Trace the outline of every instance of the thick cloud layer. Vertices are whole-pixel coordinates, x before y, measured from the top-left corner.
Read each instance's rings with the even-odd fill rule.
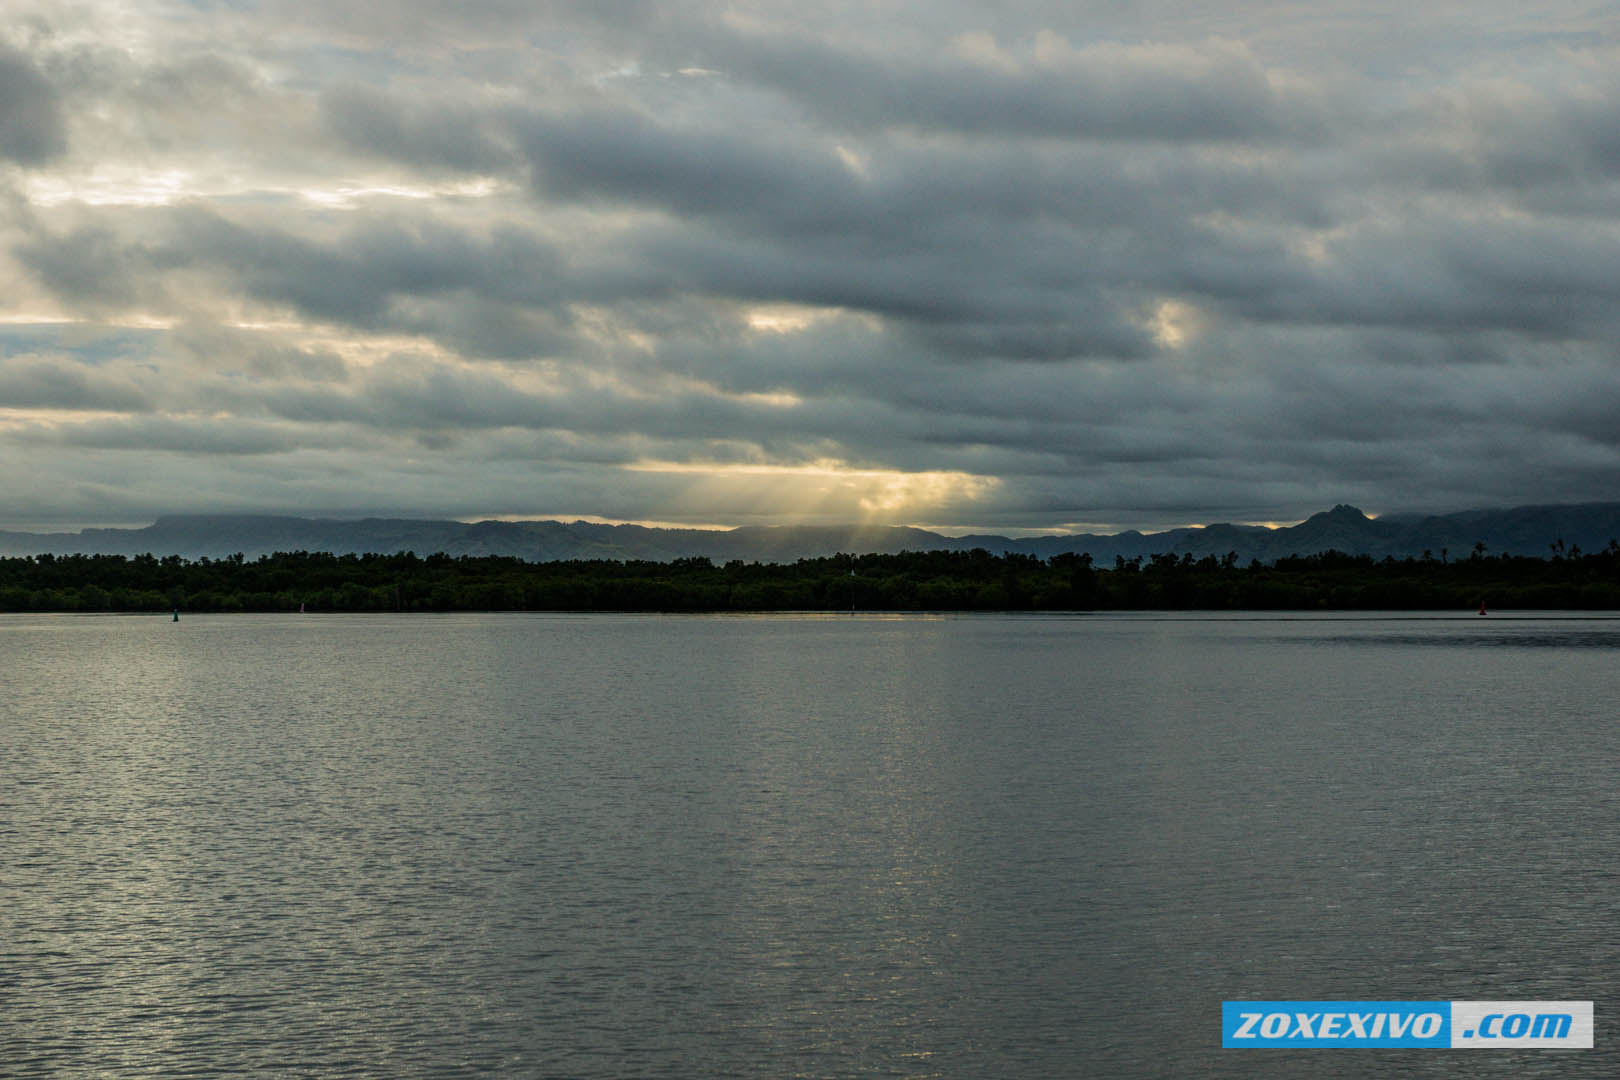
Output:
[[[1102,13],[1034,2],[1009,13],[966,4],[306,3],[116,9],[28,0],[0,37],[0,444],[6,526],[140,523],[161,512],[206,510],[601,517],[706,524],[860,519],[964,529],[1147,528],[1217,520],[1288,521],[1342,501],[1382,511],[1620,498],[1620,35],[1603,12],[1576,3],[1396,6],[1142,3]]]

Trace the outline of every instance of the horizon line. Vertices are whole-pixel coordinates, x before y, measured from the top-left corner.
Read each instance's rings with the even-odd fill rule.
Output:
[[[152,528],[169,519],[255,518],[354,524],[366,521],[394,521],[420,523],[451,523],[469,526],[487,522],[511,524],[540,523],[628,526],[670,531],[731,532],[747,528],[800,528],[860,530],[915,529],[954,539],[976,535],[1021,539],[1088,535],[1115,536],[1131,533],[1150,536],[1182,530],[1200,530],[1222,525],[1275,531],[1298,526],[1316,515],[1331,512],[1325,509],[1295,520],[1275,519],[1196,521],[1153,528],[1123,525],[1116,522],[1068,522],[1053,526],[938,525],[914,522],[810,521],[728,524],[709,522],[690,523],[656,518],[633,519],[591,514],[564,514],[545,516],[507,513],[482,515],[453,514],[438,516],[401,513],[250,510],[246,511],[184,511],[157,513],[141,524],[129,519],[113,524],[64,525],[54,522],[38,525],[3,525],[0,532],[30,535],[76,535],[103,530],[137,532]],[[1355,508],[1371,521],[1384,516]],[[1473,508],[1443,513],[1484,511],[1491,508]]]

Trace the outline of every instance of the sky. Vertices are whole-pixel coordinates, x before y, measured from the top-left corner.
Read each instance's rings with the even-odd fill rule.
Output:
[[[1323,2],[831,0],[642,3],[635,0],[9,0],[0,35],[0,528],[140,525],[171,512],[591,519],[708,526],[861,522],[1014,533],[1294,521],[1341,502],[1384,513],[1620,499],[1620,3]]]

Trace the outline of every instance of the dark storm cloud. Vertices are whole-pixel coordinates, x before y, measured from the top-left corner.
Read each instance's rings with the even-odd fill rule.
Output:
[[[1620,127],[1613,122],[1620,109],[1620,77],[1607,73],[1586,81],[1576,94],[1557,94],[1515,82],[1484,80],[1423,98],[1402,118],[1387,152],[1371,159],[1392,180],[1406,177],[1457,190],[1499,190],[1530,198],[1547,185],[1608,183],[1620,168]]]
[[[25,54],[0,43],[0,157],[24,165],[40,165],[61,154],[66,148],[66,136],[59,94]]]
[[[30,237],[13,248],[13,254],[49,290],[75,306],[94,309],[135,305],[146,290],[143,285],[164,268],[173,266],[175,260],[124,239],[108,226],[86,225],[65,234]]]
[[[483,334],[489,347],[501,346],[485,322],[522,318],[508,309],[551,309],[578,289],[562,274],[563,259],[550,244],[524,231],[509,228],[472,232],[400,216],[360,222],[336,234],[300,235],[269,224],[236,221],[205,207],[141,212],[137,240],[100,225],[84,225],[64,235],[40,235],[17,245],[13,254],[62,300],[94,310],[152,297],[155,285],[177,274],[192,275],[200,290],[227,286],[267,308],[291,308],[303,317],[361,328],[415,330],[462,341]],[[483,304],[491,309],[473,325],[462,325],[455,309],[440,318],[407,302],[450,298],[476,311]],[[533,349],[538,339],[532,320],[522,344]]]
[[[370,87],[346,84],[326,91],[320,98],[321,116],[334,135],[352,148],[422,168],[459,170],[474,173],[506,171],[513,164],[513,154],[499,127],[499,113],[473,107],[456,107],[432,101],[403,104],[398,97]]]
[[[1454,327],[1480,324],[1555,334],[1600,314],[1610,292],[1601,279],[1575,291],[1545,290],[1540,298],[1511,284],[1534,266],[1510,264],[1498,281],[1453,246],[1496,242],[1492,238],[1414,234],[1404,225],[1383,242],[1377,233],[1352,235],[1326,267],[1307,265],[1241,222],[1262,215],[1271,226],[1331,227],[1331,188],[1312,163],[1292,159],[1247,165],[1211,155],[1098,153],[1070,147],[1047,153],[1003,142],[994,153],[886,148],[866,175],[858,175],[825,135],[809,141],[709,125],[672,125],[622,107],[577,114],[530,114],[512,121],[542,197],[654,207],[696,223],[712,217],[720,227],[665,228],[645,234],[640,249],[676,286],[735,297],[848,307],[923,325],[925,340],[941,354],[1009,358],[1141,355],[1148,346],[1133,293],[1152,289],[1209,300],[1247,317]],[[1069,67],[1097,68],[1126,87],[1152,84],[1169,57],[1185,59],[1185,48],[1078,50],[1056,47]],[[1243,115],[1243,106],[1219,106],[1221,86],[1270,84],[1226,75],[1256,66],[1242,49],[1220,45],[1199,75],[1223,75],[1199,93],[1225,116]],[[927,100],[931,88],[948,114],[961,73],[914,86],[907,100]],[[1238,214],[1239,228],[1217,236],[1200,219]],[[439,123],[435,130],[472,130],[474,126]],[[995,137],[1020,134],[1016,126],[1002,125]],[[1466,149],[1448,153],[1454,162],[1474,154]],[[984,76],[1017,82],[1016,72]],[[828,85],[863,85],[850,76]],[[1154,106],[1143,115],[1174,115]]]
[[[712,464],[973,476],[902,518],[1012,528],[1298,517],[1335,502],[1434,511],[1544,497],[1603,498],[1620,479],[1615,370],[1620,332],[1620,86],[1612,28],[1572,7],[1417,9],[1396,21],[1329,4],[1287,13],[1268,5],[1131,5],[1078,13],[1069,5],[863,4],[275,3],[168,20],[159,49],[38,0],[62,28],[0,58],[0,82],[47,94],[45,112],[21,114],[0,97],[0,134],[19,121],[55,137],[14,161],[0,268],[16,286],[13,318],[72,317],[87,336],[40,338],[0,364],[0,405],[19,411],[5,455],[67,482],[112,462],[157,461],[191,499],[286,508],[334,498],[429,511],[604,513],[725,521],[786,512],[793,475],[678,471]],[[114,346],[119,325],[152,326],[153,342]],[[117,413],[68,424],[28,409]],[[131,468],[125,491],[157,492],[161,481]]]
[[[535,114],[524,119],[519,138],[537,173],[536,184],[543,197],[610,199],[652,204],[680,213],[740,215],[776,215],[803,206],[807,198],[817,205],[831,197],[846,201],[859,198],[857,186],[831,149],[733,131],[675,130],[629,110],[560,115]]]
[[[966,147],[887,147],[867,168],[826,138],[796,142],[727,126],[673,127],[633,109],[507,117],[531,165],[538,198],[661,211],[681,221],[636,230],[624,252],[642,271],[659,270],[663,286],[733,297],[847,307],[912,322],[960,327],[929,335],[931,345],[945,354],[1056,358],[1094,353],[1138,356],[1146,346],[1127,291],[1150,286],[1243,292],[1234,275],[1279,278],[1291,268],[1250,240],[1222,244],[1188,220],[1192,215],[1266,213],[1281,221],[1320,223],[1327,217],[1316,194],[1278,181],[1266,166],[1221,158],[1193,159],[1152,150],[1129,158],[1090,147],[998,145],[994,154]],[[594,256],[613,255],[612,237]]]
[[[644,257],[686,288],[760,302],[781,300],[816,306],[853,309],[928,328],[935,347],[973,356],[997,356],[971,339],[975,328],[1037,355],[1071,355],[1093,351],[1130,354],[1142,352],[1142,336],[1096,295],[1085,295],[1084,287],[1097,285],[1082,263],[1062,268],[1063,281],[1041,280],[1041,265],[1021,262],[999,247],[1003,240],[983,234],[960,236],[949,250],[898,253],[887,259],[862,260],[830,241],[819,248],[732,240],[724,235],[690,231],[663,233],[652,229],[640,246]]]
[[[0,358],[0,408],[26,409],[37,408],[80,411],[97,410],[140,412],[149,410],[153,403],[149,393],[124,376],[70,361],[37,357]]]
[[[758,34],[725,36],[707,44],[721,70],[785,93],[829,123],[848,129],[905,127],[970,135],[1163,139],[1192,142],[1255,139],[1311,138],[1325,123],[1315,103],[1277,92],[1263,66],[1238,42],[1216,41],[1193,45],[1132,45],[1109,42],[1075,48],[1053,33],[1040,36],[1033,50],[1005,53],[988,36],[960,38],[954,50],[923,57],[894,56],[873,45],[858,49],[832,47],[824,38]]]
[[[747,223],[768,235],[845,234],[868,245],[892,244],[968,218],[984,229],[1029,219],[1115,229],[1163,218],[1164,212],[1264,212],[1309,223],[1328,220],[1319,196],[1275,176],[1289,161],[1244,161],[1216,154],[1178,153],[1151,146],[1129,152],[1081,143],[885,144],[863,155],[861,142],[810,132],[791,138],[713,122],[675,126],[631,109],[605,109],[587,113],[531,114],[511,120],[533,169],[541,198],[625,202],[694,217]]]
[[[135,419],[75,422],[32,429],[24,434],[23,441],[82,449],[152,451],[208,455],[257,455],[286,452],[306,447],[313,441],[309,433],[240,420],[226,427],[205,421],[142,417]]]
[[[194,323],[180,326],[167,336],[167,346],[196,367],[215,367],[227,373],[239,373],[268,380],[286,380],[317,385],[345,382],[349,377],[350,371],[342,358],[329,350],[304,348],[270,339],[261,334],[218,325]]]
[[[557,261],[552,251],[530,238],[504,233],[483,240],[430,223],[405,220],[365,223],[332,239],[312,240],[277,228],[242,225],[207,209],[186,209],[172,216],[170,233],[173,257],[191,260],[234,278],[248,294],[266,302],[290,305],[305,316],[370,327],[382,326],[394,297],[431,296],[471,287],[502,299],[544,301],[546,270]]]
[[[1323,259],[1316,263],[1295,259],[1268,287],[1226,297],[1236,311],[1255,321],[1403,327],[1414,331],[1467,335],[1479,331],[1502,330],[1537,335],[1581,337],[1616,323],[1615,301],[1620,298],[1620,250],[1611,236],[1595,235],[1578,221],[1495,220],[1473,214],[1449,214],[1442,211],[1428,218],[1414,216],[1397,225],[1363,227],[1328,245]],[[1190,276],[1187,283],[1200,287],[1206,283]],[[1198,290],[1218,296],[1215,287]]]

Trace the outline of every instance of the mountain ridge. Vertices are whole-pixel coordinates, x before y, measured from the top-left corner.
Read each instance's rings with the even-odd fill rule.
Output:
[[[953,537],[910,526],[743,526],[725,531],[554,520],[464,522],[438,519],[382,518],[341,519],[267,515],[165,515],[143,528],[93,528],[74,533],[0,532],[0,555],[77,554],[142,555],[223,558],[239,553],[251,558],[280,551],[326,551],[336,554],[397,553],[510,556],[536,562],[575,559],[668,561],[696,556],[720,561],[787,562],[842,553],[896,553],[900,551],[983,549],[1046,558],[1067,552],[1091,554],[1097,565],[1165,553],[1272,562],[1279,558],[1336,550],[1354,555],[1455,559],[1467,557],[1481,544],[1485,554],[1548,556],[1564,549],[1599,550],[1620,537],[1620,502],[1537,505],[1436,515],[1406,514],[1372,519],[1354,506],[1339,504],[1296,525],[1279,527],[1217,523],[1153,533],[1069,534],[1012,538],[987,533]]]

